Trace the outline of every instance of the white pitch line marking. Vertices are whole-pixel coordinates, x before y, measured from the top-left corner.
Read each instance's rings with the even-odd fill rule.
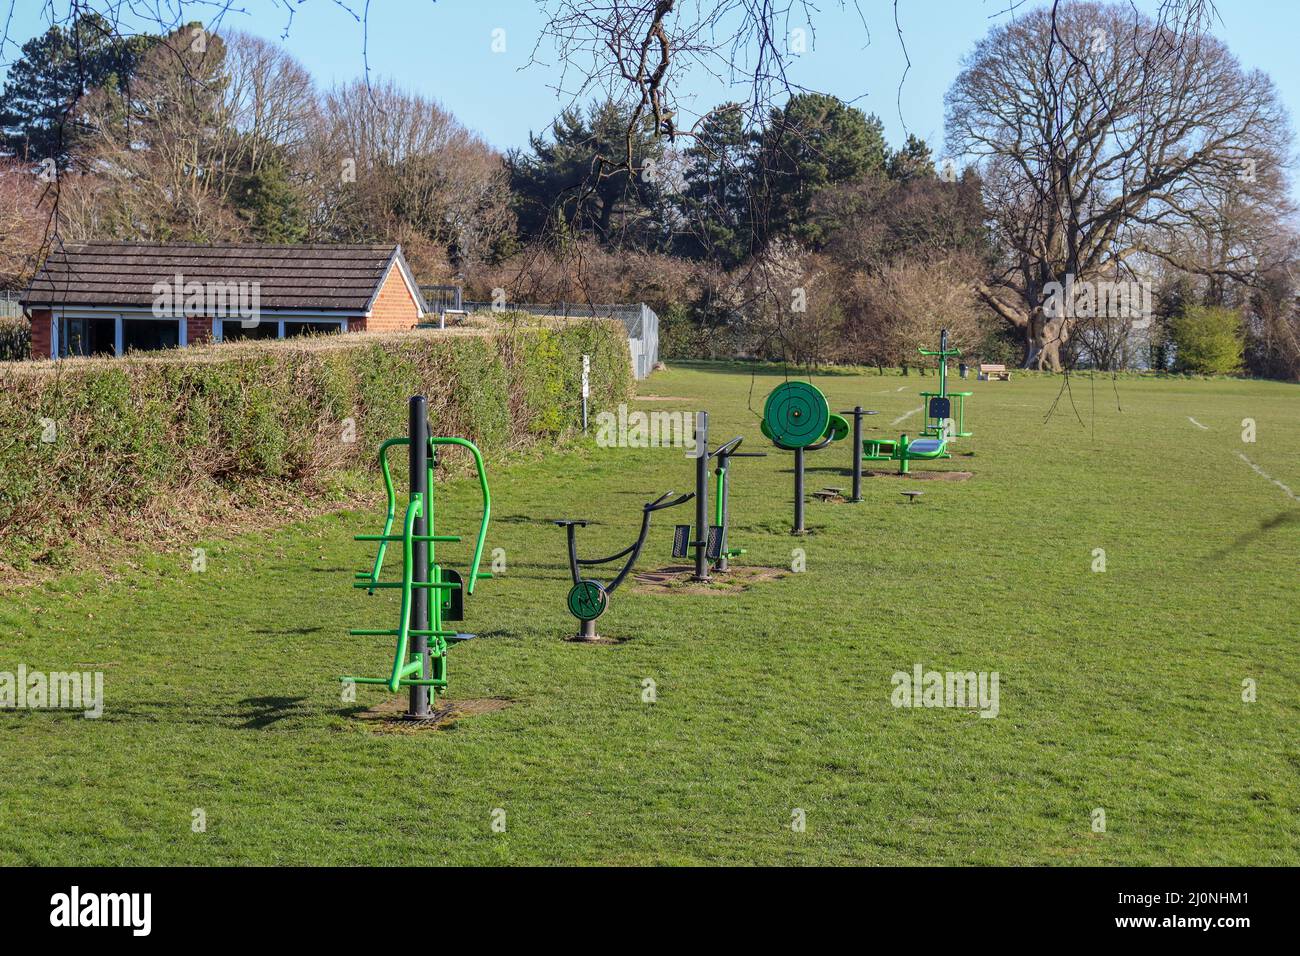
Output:
[[[921,406],[910,411],[892,421],[890,426],[898,425],[913,415],[923,410],[924,406]]]
[[[1193,424],[1199,428],[1203,430],[1210,430],[1209,427],[1202,424],[1195,419],[1188,415],[1188,420]]]
[[[1247,457],[1244,453],[1238,452],[1237,455],[1253,469],[1257,474],[1279,487],[1285,494],[1293,500],[1299,500],[1294,492],[1287,486],[1280,481],[1271,477],[1261,468]]]

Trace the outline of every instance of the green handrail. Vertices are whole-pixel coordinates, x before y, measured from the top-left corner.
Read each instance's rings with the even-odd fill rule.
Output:
[[[423,666],[423,660],[406,661],[408,650],[412,588],[414,567],[413,560],[412,538],[416,520],[421,516],[423,509],[422,495],[415,493],[409,503],[404,520],[403,574],[400,616],[397,645],[392,672],[387,686],[392,693],[399,690],[401,679]]]
[[[429,436],[428,494],[413,493],[409,501],[400,535],[393,532],[397,509],[397,497],[387,456],[390,448],[410,445],[410,438],[391,438],[380,445],[378,455],[386,493],[385,523],[382,533],[355,536],[356,540],[379,543],[371,571],[357,571],[355,587],[366,589],[372,594],[381,589],[401,589],[400,621],[397,629],[359,629],[349,632],[360,636],[396,635],[397,641],[391,675],[386,678],[341,677],[353,683],[385,685],[392,693],[404,686],[427,686],[434,689],[447,687],[446,658],[448,640],[461,640],[468,636],[442,627],[443,596],[448,592],[462,588],[471,595],[479,578],[493,575],[479,570],[485,545],[491,510],[491,498],[482,453],[472,441],[456,437]],[[435,555],[435,543],[460,541],[458,536],[437,534],[434,527],[434,466],[436,445],[460,445],[473,454],[483,500],[483,511],[468,580],[464,585],[445,580]],[[430,626],[424,630],[412,629],[412,594],[416,588],[433,590],[430,602]],[[380,578],[389,541],[403,545],[401,582],[380,582]],[[433,672],[430,677],[424,677],[424,655],[409,660],[411,635],[422,635],[432,638],[429,649]],[[413,543],[428,542],[428,580],[415,582]],[[419,536],[414,533],[417,520],[422,518],[428,521],[428,532]]]
[[[396,495],[387,458],[387,452],[390,447],[409,445],[409,438],[393,438],[385,441],[379,447],[378,456],[386,492],[386,514],[384,528],[371,573],[369,578],[372,585],[370,592],[373,595],[373,586],[379,579],[389,540],[394,540],[391,531],[395,518],[396,506]],[[364,572],[358,572],[358,576],[364,576]]]
[[[482,454],[474,443],[466,439],[455,437],[430,437],[430,443],[436,445],[457,445],[468,449],[474,458],[483,498],[483,513],[476,541],[466,589],[467,593],[472,595],[479,575],[479,566],[489,523],[491,508],[491,499]]]

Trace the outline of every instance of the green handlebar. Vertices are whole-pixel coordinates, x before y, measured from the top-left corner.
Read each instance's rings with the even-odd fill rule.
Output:
[[[491,500],[482,454],[474,443],[466,439],[455,437],[430,437],[430,443],[436,445],[458,445],[469,450],[474,458],[483,499],[483,513],[476,541],[466,590],[468,594],[472,594],[479,575],[479,567],[490,518]]]
[[[409,445],[409,438],[394,438],[384,441],[379,447],[378,456],[386,493],[386,512],[384,530],[379,538],[380,542],[370,576],[371,583],[378,583],[389,540],[395,540],[391,533],[396,511],[396,495],[387,458],[387,450],[392,447]]]
[[[388,684],[389,691],[396,692],[399,688],[401,679],[411,673],[411,664],[422,668],[423,660],[406,662],[408,650],[413,573],[413,549],[409,544],[416,520],[422,513],[422,496],[417,493],[410,502],[406,512],[404,524],[404,537],[408,543],[403,549],[403,573],[401,603],[397,645],[392,672]]]
[[[442,627],[443,599],[463,586],[446,579],[435,557],[434,543],[460,541],[458,536],[437,534],[434,529],[434,445],[456,445],[469,449],[474,459],[483,501],[483,510],[465,591],[472,594],[479,577],[492,578],[492,574],[479,571],[490,521],[491,501],[483,455],[472,441],[456,437],[429,436],[428,493],[413,492],[409,499],[400,533],[394,533],[397,510],[397,496],[387,455],[391,448],[411,445],[410,438],[391,438],[379,446],[378,456],[386,494],[385,522],[381,535],[358,535],[355,540],[379,543],[371,571],[357,572],[355,586],[374,593],[381,589],[401,589],[400,621],[396,629],[355,629],[351,633],[358,636],[397,636],[392,672],[385,678],[343,677],[344,682],[384,685],[393,693],[404,687],[424,686],[435,690],[447,687],[445,658],[448,640],[461,640],[466,636]],[[400,582],[380,582],[383,564],[390,541],[402,544],[402,574]],[[431,592],[429,624],[425,629],[412,628],[412,596],[418,588]],[[433,665],[431,677],[424,677],[425,654],[411,655],[411,636],[432,637],[429,649]],[[428,579],[415,581],[414,543],[428,542]],[[428,533],[417,535],[414,530],[419,519],[428,519]]]

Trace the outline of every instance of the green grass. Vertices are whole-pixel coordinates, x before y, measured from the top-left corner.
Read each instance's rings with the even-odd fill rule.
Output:
[[[1082,426],[1066,401],[1044,422],[1061,380],[1016,375],[1011,383],[970,383],[968,456],[915,467],[974,471],[967,483],[867,480],[862,505],[809,503],[810,537],[790,538],[791,455],[736,463],[732,543],[750,549],[741,562],[789,567],[793,546],[807,549],[807,571],[736,594],[615,594],[601,632],[628,639],[617,647],[569,644],[563,533],[545,519],[569,516],[599,521],[580,538],[585,554],[610,553],[631,541],[641,503],[667,490],[690,491],[691,467],[678,449],[581,449],[491,470],[496,512],[488,546],[506,548],[509,570],[470,598],[466,626],[481,636],[451,652],[452,698],[511,697],[513,706],[418,735],[378,733],[339,698],[338,673],[385,674],[393,652],[387,639],[348,638],[346,628],[394,626],[394,592],[370,598],[348,586],[369,553],[350,536],[378,530],[378,512],[328,516],[263,536],[208,542],[208,571],[191,573],[189,554],[156,554],[2,596],[0,669],[99,669],[105,673],[106,711],[99,721],[61,712],[0,714],[0,864],[674,863],[1293,864],[1300,861],[1300,679],[1296,502],[1238,456],[1295,490],[1300,487],[1300,419],[1295,386],[1232,380],[1119,381],[1100,380],[1073,379]],[[637,403],[643,409],[709,409],[716,439],[744,433],[750,451],[763,447],[754,412],[778,376],[704,364],[655,375],[640,391],[689,400]],[[892,673],[925,669],[1000,672],[1000,713],[891,707]],[[863,403],[880,435],[917,425],[918,414],[891,428],[934,377],[818,376],[835,409]],[[442,532],[473,532],[473,484],[439,487]],[[810,455],[809,489],[847,484],[845,444]],[[642,568],[669,564],[670,525],[690,507],[660,515]],[[358,688],[361,707],[384,700],[384,691]],[[1244,417],[1257,421],[1258,441],[1241,442]],[[806,833],[790,829],[793,808],[807,811]],[[1258,682],[1258,701],[1242,702],[1242,680]],[[1094,548],[1106,549],[1106,573],[1092,572]],[[193,809],[206,812],[207,832],[191,832]],[[506,832],[492,832],[493,808],[506,810]],[[1105,809],[1106,832],[1092,832],[1093,809]],[[642,702],[644,679],[654,679],[658,701]],[[902,487],[925,491],[919,504],[904,504]]]

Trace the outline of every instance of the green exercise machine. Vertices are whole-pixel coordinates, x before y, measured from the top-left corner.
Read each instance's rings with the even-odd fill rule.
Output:
[[[942,329],[940,339],[940,346],[938,350],[917,349],[920,354],[939,358],[939,392],[921,392],[926,418],[922,434],[932,438],[946,438],[951,439],[971,437],[972,433],[966,430],[964,418],[964,400],[974,394],[969,391],[948,391],[947,386],[947,358],[961,356],[960,350],[948,348],[948,330]]]
[[[673,558],[685,558],[693,554],[694,562],[693,581],[708,582],[712,572],[725,573],[730,569],[730,559],[744,554],[746,549],[731,547],[728,539],[729,509],[729,482],[732,458],[767,457],[763,452],[739,452],[744,437],[738,436],[709,451],[708,413],[700,410],[695,417],[695,446],[696,510],[695,525],[679,524],[674,527]],[[711,459],[715,462],[714,483],[713,522],[709,523],[708,463]]]
[[[430,719],[438,691],[447,689],[447,654],[450,646],[473,637],[445,625],[463,620],[465,594],[472,595],[478,579],[493,576],[479,570],[491,513],[491,500],[482,454],[474,443],[463,438],[430,435],[425,396],[414,396],[409,400],[408,437],[385,440],[379,447],[378,457],[387,496],[386,514],[382,534],[356,536],[354,540],[379,543],[371,570],[357,572],[354,586],[373,594],[380,589],[400,590],[399,621],[395,629],[352,629],[351,636],[381,636],[397,638],[392,668],[388,677],[340,677],[344,683],[381,685],[396,693],[402,687],[410,688],[409,719]],[[439,447],[459,446],[473,455],[482,496],[482,514],[467,580],[460,573],[437,562],[435,545],[462,540],[457,536],[435,533],[434,473]],[[387,454],[394,447],[408,448],[410,494],[398,533],[393,531],[397,516],[397,500]],[[390,543],[402,545],[401,581],[380,581],[384,560]]]
[[[862,439],[860,451],[862,461],[898,461],[900,474],[910,474],[910,462],[952,457],[947,446],[958,438],[970,437],[972,433],[966,429],[964,414],[965,399],[974,393],[964,391],[950,392],[947,388],[947,359],[961,354],[958,349],[948,347],[948,331],[943,329],[940,336],[940,346],[938,350],[917,349],[920,354],[939,358],[939,388],[938,392],[923,392],[925,420],[921,438],[912,439],[905,433],[897,439]]]
[[[760,427],[763,434],[778,448],[794,452],[794,515],[792,534],[799,535],[806,533],[804,518],[804,482],[805,452],[818,450],[849,435],[850,427],[846,419],[830,412],[828,401],[820,389],[808,382],[788,381],[776,386],[766,399]]]

